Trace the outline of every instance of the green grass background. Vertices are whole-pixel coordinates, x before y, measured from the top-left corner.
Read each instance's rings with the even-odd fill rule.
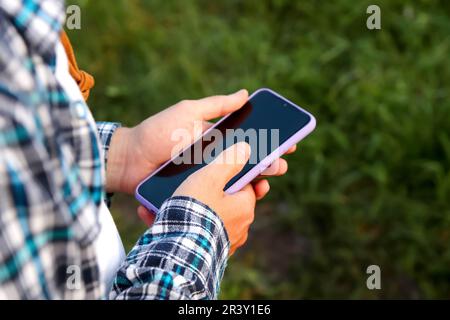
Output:
[[[249,1],[71,0],[82,7],[82,29],[70,32],[80,65],[96,77],[96,86],[88,103],[98,120],[114,120],[130,126],[180,100],[230,92],[244,87],[252,91],[260,87],[271,87],[317,115],[317,130],[301,144],[298,153],[289,157],[289,175],[271,180],[271,194],[260,203],[247,245],[230,260],[222,286],[221,298],[450,298],[450,64],[450,2],[433,0],[405,1],[375,1],[381,8],[382,30],[372,32],[366,28],[366,7],[374,1],[297,1],[291,0]],[[136,200],[118,194],[114,200],[113,211],[126,246],[130,248],[144,229],[135,214]],[[372,264],[380,265],[382,273],[382,290],[369,291],[366,286],[366,267]]]

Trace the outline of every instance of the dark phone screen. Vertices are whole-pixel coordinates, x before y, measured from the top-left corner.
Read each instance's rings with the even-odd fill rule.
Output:
[[[241,172],[237,175],[226,185],[225,190],[232,185],[270,154],[302,128],[310,122],[310,116],[286,101],[266,90],[262,90],[251,98],[243,107],[233,113],[218,125],[213,132],[207,134],[182,153],[174,160],[140,186],[138,193],[159,209],[163,202],[172,195],[179,185],[190,175],[212,161],[221,151],[238,142],[245,141],[251,145],[251,157]],[[213,151],[203,153],[206,149]]]

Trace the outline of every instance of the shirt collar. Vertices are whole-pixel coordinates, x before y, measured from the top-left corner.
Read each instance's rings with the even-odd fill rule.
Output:
[[[54,55],[56,45],[59,40],[59,36],[61,31],[62,25],[65,19],[64,0],[0,0],[0,8],[11,20],[11,21],[21,34],[31,50],[47,58]]]

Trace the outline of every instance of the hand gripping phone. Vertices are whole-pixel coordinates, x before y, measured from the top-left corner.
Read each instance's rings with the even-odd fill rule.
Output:
[[[240,190],[254,179],[289,149],[299,142],[314,130],[316,121],[313,115],[270,89],[263,88],[258,90],[251,95],[245,105],[236,111],[222,118],[209,129],[191,145],[163,165],[140,183],[136,189],[136,198],[149,210],[157,212],[165,200],[170,197],[182,182],[193,173],[209,163],[223,150],[236,143],[244,141],[250,144],[251,150],[250,160],[246,163],[241,172],[231,179],[223,191],[231,194]],[[191,155],[200,151],[200,160],[194,161],[196,157]],[[184,161],[188,158],[192,161]],[[207,150],[211,152],[205,154]]]

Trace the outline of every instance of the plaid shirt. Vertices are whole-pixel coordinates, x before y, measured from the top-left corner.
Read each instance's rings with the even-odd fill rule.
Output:
[[[109,298],[102,296],[103,286],[99,279],[99,270],[93,243],[100,230],[98,219],[99,206],[104,198],[104,167],[110,140],[118,124],[100,123],[96,126],[84,102],[70,101],[55,76],[55,49],[64,18],[64,4],[62,0],[0,0],[0,298],[17,299],[86,299]],[[191,198],[175,197],[166,201],[157,215],[155,223],[138,241],[119,270],[109,297],[113,299],[201,299],[216,298],[228,255],[229,243],[223,224],[216,214],[206,206]]]

